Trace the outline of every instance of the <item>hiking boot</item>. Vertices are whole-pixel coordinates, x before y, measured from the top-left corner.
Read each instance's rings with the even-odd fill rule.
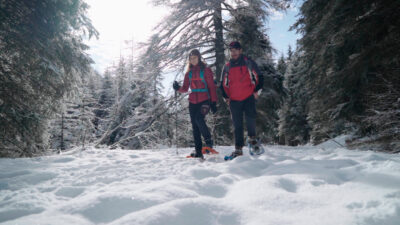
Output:
[[[259,149],[259,142],[256,137],[249,137],[249,142],[252,147],[256,150],[257,149]]]
[[[238,156],[242,156],[243,154],[242,147],[240,147],[236,146],[235,149],[235,151],[231,153],[231,157],[234,158]]]
[[[212,139],[208,139],[206,140],[205,141],[205,146],[211,148],[213,148],[213,140]]]
[[[224,159],[225,161],[234,159],[235,158],[238,156],[242,156],[243,154],[242,147],[236,146],[235,149],[235,151],[231,153],[232,154],[228,156],[228,155],[224,157]]]
[[[203,154],[200,153],[199,155],[196,151],[192,151],[194,152],[190,153],[189,157],[193,158],[197,158],[204,159],[204,158]]]

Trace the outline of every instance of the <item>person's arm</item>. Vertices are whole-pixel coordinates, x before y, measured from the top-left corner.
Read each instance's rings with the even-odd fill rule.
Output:
[[[254,92],[258,92],[259,90],[263,88],[264,81],[264,77],[257,64],[252,60],[249,61],[252,63],[252,67],[253,71],[257,74],[258,80],[258,82],[255,88]]]
[[[182,87],[178,90],[181,93],[186,93],[188,91],[189,85],[189,73],[188,71],[185,75]]]
[[[216,86],[215,85],[213,77],[213,73],[211,69],[207,67],[205,70],[205,79],[207,84],[208,90],[210,94],[211,102],[217,102]]]
[[[226,93],[223,86],[224,79],[225,69],[225,65],[222,70],[220,85],[219,87],[222,93],[222,96],[226,99],[228,99],[229,98]]]

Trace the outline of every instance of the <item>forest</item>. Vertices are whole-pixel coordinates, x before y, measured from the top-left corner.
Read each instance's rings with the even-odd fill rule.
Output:
[[[104,71],[95,71],[84,39],[101,36],[92,23],[87,13],[89,6],[84,0],[55,1],[51,0],[2,0],[0,7],[0,157],[33,157],[78,147],[84,149],[90,145],[100,148],[149,149],[175,146],[182,147],[193,147],[187,97],[186,93],[166,96],[161,91],[172,87],[163,87],[162,81],[172,70],[176,80],[182,76],[190,49],[199,49],[215,75],[214,79],[216,83],[220,82],[223,65],[229,60],[228,44],[234,40],[241,42],[246,55],[255,60],[264,75],[264,87],[257,104],[257,133],[263,144],[295,146],[309,144],[317,144],[344,134],[349,135],[345,145],[349,148],[396,153],[400,150],[400,0],[366,0],[362,2],[345,0],[301,0],[297,22],[290,27],[303,37],[275,62],[273,58],[275,51],[267,34],[267,24],[272,10],[285,12],[291,5],[300,1],[292,0],[151,0],[154,7],[161,6],[169,8],[169,15],[159,23],[150,39],[131,51],[140,56],[120,57],[119,61]],[[218,111],[215,115],[207,117],[215,144],[219,146],[234,144],[232,124],[228,108],[219,91]]]

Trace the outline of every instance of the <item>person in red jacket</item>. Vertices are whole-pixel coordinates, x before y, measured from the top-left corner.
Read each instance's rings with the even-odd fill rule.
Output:
[[[200,53],[196,48],[189,53],[189,58],[188,69],[185,75],[182,88],[177,81],[174,81],[173,88],[180,93],[186,93],[190,87],[191,91],[189,95],[189,109],[195,145],[195,150],[190,157],[203,158],[201,134],[203,136],[206,146],[213,150],[213,141],[209,129],[206,124],[205,117],[208,113],[210,109],[215,114],[217,110],[216,105],[217,100],[216,89],[213,77],[213,73],[209,67],[208,68],[203,61]]]
[[[256,154],[260,153],[260,146],[256,137],[256,101],[263,86],[264,78],[256,63],[254,61],[242,54],[242,48],[239,42],[234,41],[229,44],[231,59],[224,67],[222,74],[220,87],[222,94],[230,109],[234,127],[235,143],[235,150],[230,157],[234,158],[243,154],[242,149],[244,145],[243,122],[243,116],[245,115],[248,134],[248,140],[254,149]]]

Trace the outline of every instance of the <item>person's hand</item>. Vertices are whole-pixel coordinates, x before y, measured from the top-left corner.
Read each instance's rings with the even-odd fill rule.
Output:
[[[217,111],[217,109],[216,102],[213,102],[210,104],[211,110],[213,113],[214,115]]]
[[[178,91],[180,88],[181,87],[177,81],[174,81],[173,85],[173,89],[176,91]]]
[[[255,99],[257,100],[259,97],[258,93],[256,92],[253,93]]]
[[[229,98],[225,98],[224,100],[227,105],[229,106],[230,104],[230,99]]]

